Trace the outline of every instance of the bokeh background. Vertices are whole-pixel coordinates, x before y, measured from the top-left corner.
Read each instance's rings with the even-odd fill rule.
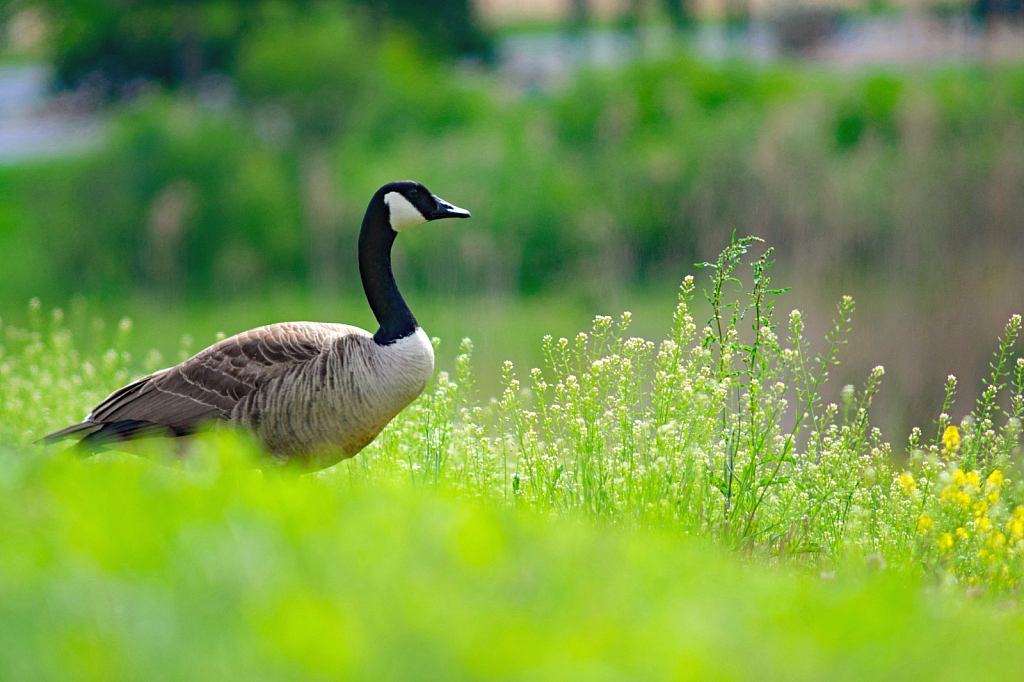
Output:
[[[398,281],[427,332],[442,338],[439,366],[449,366],[463,335],[474,338],[481,392],[494,393],[506,357],[523,370],[540,363],[540,337],[583,330],[594,313],[634,312],[634,333],[656,339],[668,326],[679,282],[736,236],[757,235],[775,248],[774,284],[793,288],[779,300],[780,312],[804,308],[814,338],[823,339],[841,294],[857,299],[854,331],[828,395],[882,363],[888,370],[873,420],[898,445],[913,424],[928,428],[937,416],[947,373],[961,378],[956,420],[970,408],[1005,320],[1024,309],[1024,14],[1020,1],[735,0],[0,0],[0,316],[5,324],[25,324],[31,297],[64,309],[68,323],[87,336],[127,315],[135,319],[132,348],[141,354],[154,347],[170,362],[226,333],[286,319],[335,320],[376,328],[360,288],[354,246],[367,198],[385,181],[412,178],[473,213],[472,221],[447,221],[403,234],[394,251]]]

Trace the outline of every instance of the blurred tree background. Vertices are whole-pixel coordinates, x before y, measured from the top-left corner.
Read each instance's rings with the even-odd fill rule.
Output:
[[[636,50],[643,58],[573,69],[553,86],[524,84],[499,67],[500,36],[485,30],[470,0],[249,0],[1,0],[0,19],[10,25],[31,11],[46,30],[35,52],[5,47],[3,60],[41,59],[54,66],[54,95],[36,116],[91,115],[104,120],[103,142],[79,153],[0,164],[0,312],[10,320],[33,295],[60,306],[79,293],[115,316],[129,310],[161,320],[184,319],[178,311],[206,310],[216,328],[230,333],[275,316],[335,318],[361,300],[354,246],[366,199],[385,181],[411,177],[474,213],[470,224],[436,225],[398,241],[394,260],[401,284],[435,320],[460,320],[543,300],[549,315],[507,330],[497,359],[513,344],[536,346],[542,333],[571,333],[588,314],[647,306],[662,312],[643,332],[660,332],[680,279],[720,250],[733,233],[759,235],[777,249],[776,283],[795,286],[787,307],[804,307],[823,335],[838,295],[854,293],[860,307],[850,352],[836,379],[858,383],[879,362],[889,369],[877,420],[888,426],[927,425],[936,415],[945,374],[961,376],[962,398],[969,398],[985,368],[992,340],[1024,294],[1024,68],[1012,61],[841,70],[815,61],[708,60],[694,55],[695,8],[690,2],[625,2],[616,26],[630,29],[650,22],[677,32],[665,47]],[[586,41],[594,8],[582,0],[567,4],[567,41]],[[723,16],[735,27],[750,20],[747,3],[731,3]],[[464,327],[428,328],[453,349]],[[801,46],[809,39],[790,23],[779,35]],[[804,14],[802,26],[828,26],[831,18]],[[224,307],[250,312],[225,318]]]
[[[487,51],[487,39],[474,21],[468,0],[350,0],[342,4],[317,0],[282,0],[274,2],[254,2],[247,0],[48,0],[32,3],[7,0],[8,7],[33,5],[44,9],[53,26],[52,56],[61,85],[74,86],[89,78],[100,78],[111,93],[122,93],[138,79],[152,80],[168,86],[194,86],[207,71],[232,71],[237,65],[236,57],[254,32],[294,22],[299,14],[311,22],[328,11],[360,16],[362,27],[373,30],[369,39],[396,24],[419,34],[432,54],[439,57]],[[351,46],[343,34],[337,34],[339,51]],[[286,53],[302,42],[289,43]]]

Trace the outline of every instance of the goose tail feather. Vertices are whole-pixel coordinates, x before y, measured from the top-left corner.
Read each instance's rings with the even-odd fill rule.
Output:
[[[87,420],[86,421],[64,428],[49,434],[34,442],[37,445],[49,446],[73,436],[79,433],[82,437],[86,437],[97,430],[102,428],[104,424]]]

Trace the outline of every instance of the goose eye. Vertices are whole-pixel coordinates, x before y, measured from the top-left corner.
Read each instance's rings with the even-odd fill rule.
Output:
[[[418,189],[411,189],[409,193],[410,198],[411,197],[416,197],[420,194],[419,193]]]

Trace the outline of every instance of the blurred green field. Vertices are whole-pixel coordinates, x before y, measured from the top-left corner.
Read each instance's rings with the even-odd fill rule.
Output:
[[[1024,662],[1024,622],[1018,609],[997,600],[968,596],[890,572],[858,568],[819,576],[736,556],[665,532],[628,530],[495,509],[405,485],[368,488],[350,481],[343,468],[320,477],[262,477],[241,467],[244,448],[224,440],[210,444],[199,465],[183,471],[110,457],[101,461],[4,457],[0,466],[0,677],[12,680],[571,680],[1016,680]]]

